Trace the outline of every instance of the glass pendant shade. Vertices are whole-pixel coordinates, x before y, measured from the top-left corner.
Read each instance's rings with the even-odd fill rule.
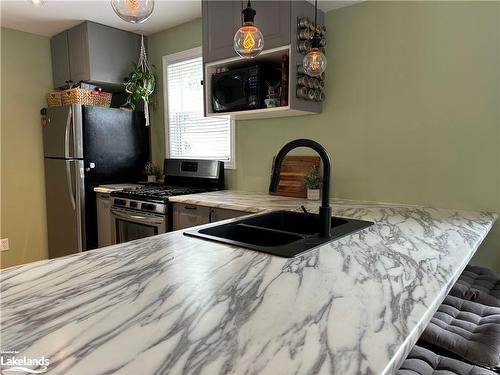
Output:
[[[233,46],[236,53],[243,58],[253,58],[260,54],[264,47],[264,39],[261,32],[254,24],[254,20],[256,12],[251,6],[251,2],[248,0],[247,7],[242,11],[243,25],[236,33],[233,40]]]
[[[317,11],[318,11],[317,0],[315,0],[314,5],[314,25],[315,29],[314,34],[312,40],[312,46],[311,50],[307,53],[303,59],[303,66],[304,72],[308,75],[312,77],[317,77],[324,73],[326,69],[327,62],[326,57],[319,48],[321,44],[321,38],[318,32]]]
[[[234,44],[234,49],[239,56],[246,58],[253,58],[260,54],[264,47],[264,39],[262,34],[258,28],[253,25],[253,23],[248,22],[243,25],[236,33],[233,40]]]
[[[111,4],[113,9],[118,16],[124,20],[130,23],[140,23],[146,21],[151,15],[153,11],[154,7],[154,0],[111,0]]]
[[[303,60],[304,72],[308,75],[314,77],[320,76],[326,69],[327,61],[325,55],[317,48],[312,48],[306,55]]]

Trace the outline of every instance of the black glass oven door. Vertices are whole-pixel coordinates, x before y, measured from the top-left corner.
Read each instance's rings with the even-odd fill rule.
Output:
[[[166,216],[140,212],[139,211],[117,208],[113,206],[110,210],[112,221],[112,242],[116,244],[164,233],[166,232],[167,221]]]
[[[120,219],[116,219],[116,243],[122,243],[130,241],[147,237],[153,236],[158,234],[158,226],[153,226]]]

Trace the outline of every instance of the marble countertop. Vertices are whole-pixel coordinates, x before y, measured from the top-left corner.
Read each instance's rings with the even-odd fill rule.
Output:
[[[313,201],[305,199],[287,197],[274,195],[270,195],[266,193],[226,190],[212,192],[196,194],[174,196],[169,198],[169,201],[176,203],[181,203],[244,211],[251,213],[260,212],[264,210],[277,210],[286,209],[293,210],[300,209],[301,204],[313,210],[318,211],[320,201]]]
[[[61,258],[15,267],[1,271],[1,350],[16,350],[20,356],[49,358],[48,373],[53,374],[330,374],[391,374],[396,370],[465,266],[489,231],[496,218],[495,214],[377,203],[333,200],[333,215],[374,221],[376,225],[295,258],[287,259],[185,236],[179,231]],[[264,195],[238,192],[222,192],[172,199],[252,212],[262,209],[295,208],[297,203],[305,201]],[[312,211],[318,203],[306,202]]]
[[[301,205],[311,212],[317,212],[321,203],[320,199],[316,201],[299,198],[294,198],[269,194],[260,192],[253,192],[230,190],[217,191],[197,194],[173,196],[169,197],[169,201],[175,203],[180,203],[243,211],[254,213],[270,210],[297,210],[301,211]],[[380,206],[382,204],[378,202],[359,201],[340,199],[331,199],[330,202],[332,206],[338,205],[356,207]],[[402,205],[383,203],[382,206],[388,206],[401,207]],[[405,204],[404,207],[412,207]]]

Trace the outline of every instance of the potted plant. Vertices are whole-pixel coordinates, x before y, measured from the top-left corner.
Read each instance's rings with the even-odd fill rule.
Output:
[[[322,181],[322,179],[319,172],[319,168],[315,167],[310,170],[310,171],[304,178],[304,184],[307,189],[307,199],[312,200],[320,200],[320,188]]]
[[[146,125],[149,126],[149,109],[150,97],[154,91],[156,83],[155,78],[152,72],[147,70],[145,72],[144,69],[133,62],[133,68],[125,83],[125,90],[128,95],[126,105],[127,106],[134,110],[136,109],[136,104],[142,101],[144,105],[144,109],[146,122]]]
[[[160,176],[161,172],[160,168],[151,162],[146,162],[144,170],[144,174],[147,175],[147,181],[150,183],[155,183]]]
[[[129,107],[135,111],[137,103],[143,102],[146,126],[150,126],[149,111],[150,98],[154,93],[156,85],[156,80],[146,54],[143,35],[141,38],[141,46],[139,62],[136,64],[132,62],[132,70],[126,78],[125,83],[125,91],[128,95],[125,105]]]

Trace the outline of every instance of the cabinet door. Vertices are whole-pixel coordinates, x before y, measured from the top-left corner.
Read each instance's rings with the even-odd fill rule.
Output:
[[[88,45],[87,30],[86,23],[83,23],[68,30],[68,43],[69,55],[70,79],[74,84],[80,81],[86,81],[90,79],[90,71],[89,62]]]
[[[53,76],[53,88],[60,88],[65,87],[70,79],[70,72],[68,44],[68,35],[67,31],[65,31],[52,37],[50,41],[51,47],[52,68]]]
[[[235,210],[216,208],[211,208],[210,217],[210,222],[215,222],[228,219],[235,218],[243,216],[250,214],[251,213],[247,212]]]
[[[89,56],[90,74],[89,80],[93,82],[112,83],[123,83],[125,78],[132,69],[131,62],[138,62],[140,50],[140,35],[111,27],[91,22],[87,22],[88,52]]]
[[[290,1],[279,1],[255,0],[250,2],[252,7],[256,12],[255,24],[261,31],[264,37],[264,50],[280,47],[290,44],[290,33],[291,17],[290,19],[291,6]],[[244,6],[246,7],[246,2],[244,2]]]
[[[233,39],[236,32],[241,25],[241,21],[242,1],[213,1],[203,0],[202,5],[203,57],[204,62],[208,62],[237,56],[233,46]]]
[[[97,219],[98,241],[98,248],[108,246],[112,244],[112,235],[111,230],[112,230],[110,209],[111,207],[111,201],[108,194],[102,194],[98,193],[96,203],[97,201]]]
[[[210,208],[208,207],[187,204],[179,203],[173,203],[173,231],[192,227],[200,225],[210,223]]]

